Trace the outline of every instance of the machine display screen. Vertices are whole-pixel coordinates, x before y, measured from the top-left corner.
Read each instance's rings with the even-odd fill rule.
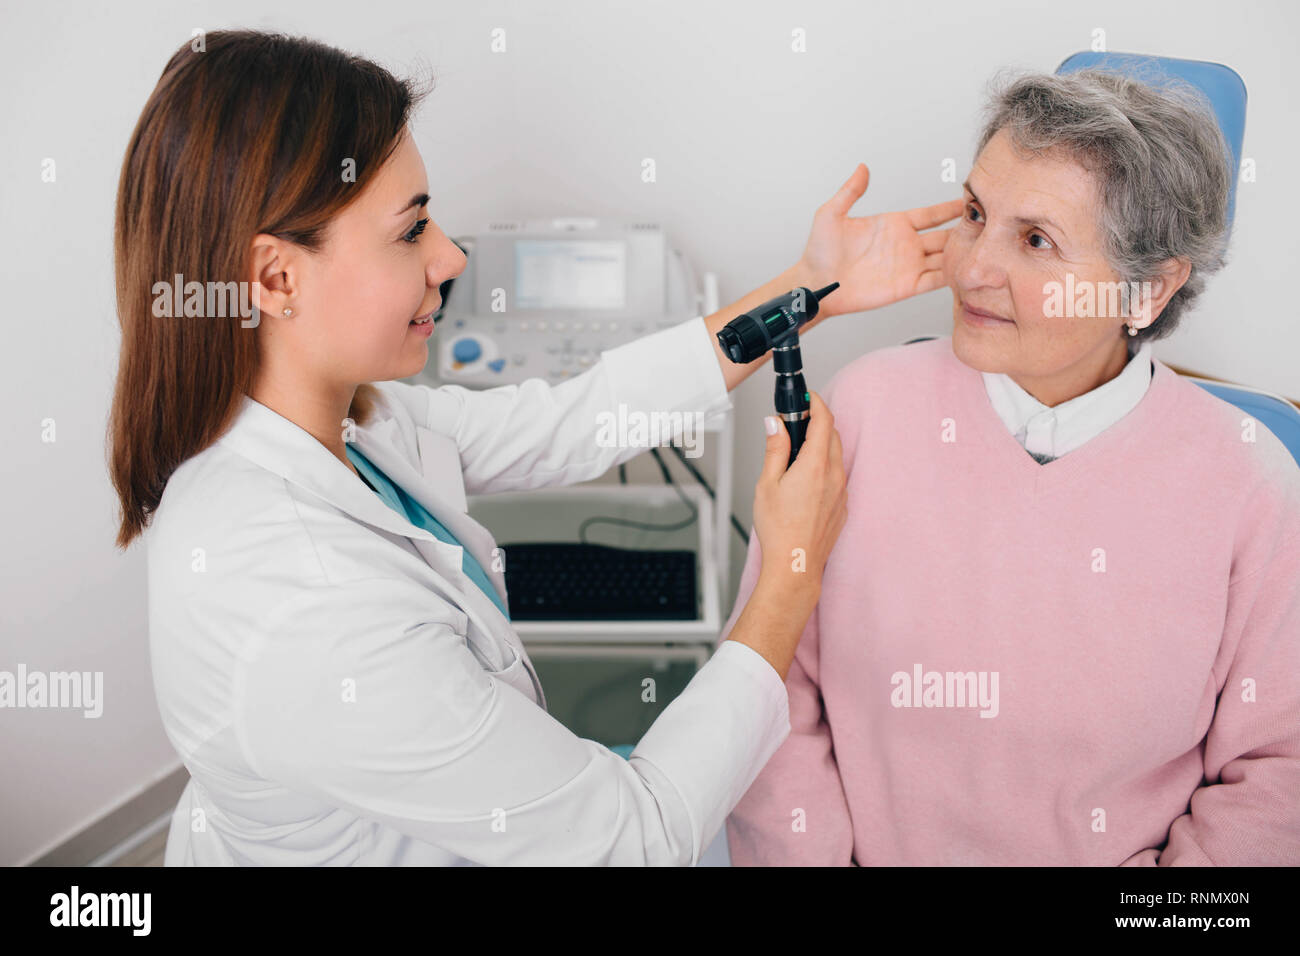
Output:
[[[627,243],[623,240],[518,239],[515,243],[515,307],[521,309],[621,309],[627,306]]]

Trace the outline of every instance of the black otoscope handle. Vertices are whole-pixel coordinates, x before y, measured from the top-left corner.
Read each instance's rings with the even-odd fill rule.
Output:
[[[787,467],[793,463],[806,437],[807,419],[793,421],[785,420],[785,426],[790,437],[791,451]]]
[[[786,427],[790,440],[790,450],[787,468],[794,462],[805,439],[810,416],[810,398],[802,372],[802,363],[797,334],[791,333],[783,338],[783,342],[774,346],[772,350],[775,375],[775,408]]]

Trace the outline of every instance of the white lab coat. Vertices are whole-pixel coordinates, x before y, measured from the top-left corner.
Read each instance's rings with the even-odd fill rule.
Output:
[[[164,729],[192,775],[170,821],[165,865],[694,864],[789,730],[786,689],[776,670],[752,648],[727,640],[641,740],[629,760],[572,733],[550,716],[528,656],[506,617],[461,570],[463,551],[404,521],[308,432],[248,397],[227,434],[175,470],[146,535],[152,671]],[[385,406],[354,435],[357,448],[447,527],[479,561],[504,601],[504,573],[492,570],[492,535],[466,514],[466,496],[585,481],[645,450],[597,445],[598,411],[723,412],[732,407],[702,318],[696,318],[603,353],[591,370],[553,387],[540,379],[486,390],[379,383]]]

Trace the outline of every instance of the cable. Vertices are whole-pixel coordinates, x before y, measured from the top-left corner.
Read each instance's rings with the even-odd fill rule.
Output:
[[[592,543],[587,540],[586,529],[590,523],[608,523],[654,531],[673,531],[689,526],[697,519],[698,510],[684,493],[679,484],[674,481],[657,448],[653,446],[650,450],[658,463],[666,483],[671,485],[690,511],[690,517],[676,523],[667,525],[659,525],[619,518],[603,516],[594,516],[584,520],[579,529],[579,537],[582,544]]]
[[[716,495],[707,481],[694,465],[686,458],[680,447],[673,445],[673,450],[679,460],[692,474],[697,482],[703,487],[712,500],[716,503]],[[749,534],[739,522],[733,512],[729,516],[731,525],[739,535],[747,548],[751,540]]]
[[[582,543],[587,543],[585,531],[587,525],[593,522],[610,523],[641,528],[647,530],[677,530],[690,524],[696,517],[696,509],[673,480],[660,455],[658,448],[652,447],[651,451],[663,473],[666,483],[673,485],[679,495],[691,510],[691,517],[681,523],[665,526],[652,525],[627,519],[599,516],[586,519],[580,527],[579,534]],[[714,490],[698,469],[685,456],[680,446],[673,444],[669,445],[678,459],[716,504],[717,498]],[[747,548],[750,542],[750,534],[741,524],[733,512],[728,515],[731,525]],[[625,464],[619,464],[620,483],[627,484]]]

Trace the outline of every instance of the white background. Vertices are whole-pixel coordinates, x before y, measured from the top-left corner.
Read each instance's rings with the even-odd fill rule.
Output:
[[[106,711],[96,722],[67,711],[0,711],[0,865],[31,860],[179,764],[159,724],[149,671],[143,548],[115,551],[116,503],[105,470],[104,432],[119,343],[112,280],[112,213],[124,145],[167,59],[195,28],[258,27],[305,34],[377,60],[399,75],[426,65],[438,82],[413,123],[430,178],[432,216],[450,236],[472,230],[488,218],[581,215],[657,219],[699,268],[718,272],[725,304],[775,275],[798,258],[814,211],[864,160],[873,174],[857,215],[955,199],[961,187],[939,179],[944,158],[956,160],[959,184],[969,170],[986,81],[1002,66],[1049,71],[1104,30],[1109,49],[1223,62],[1242,74],[1249,94],[1244,155],[1257,161],[1257,182],[1239,185],[1231,262],[1173,338],[1155,344],[1157,358],[1205,373],[1300,398],[1300,331],[1289,289],[1300,255],[1294,162],[1300,153],[1295,55],[1300,6],[1278,2],[932,2],[422,2],[311,4],[220,3],[35,4],[4,0],[0,34],[0,195],[4,312],[2,452],[4,559],[0,608],[0,669],[104,671]],[[878,312],[834,318],[804,339],[805,373],[814,389],[860,353],[922,334],[951,334],[951,293],[943,289]],[[747,527],[771,394],[770,368],[738,389],[736,513]],[[489,52],[490,30],[506,28],[508,53]],[[807,53],[790,52],[792,29],[807,30]],[[57,182],[41,183],[41,164],[48,156],[57,162]],[[642,158],[656,159],[658,182],[641,182]],[[45,418],[57,421],[57,443],[39,439]],[[634,463],[647,480],[659,480],[644,455]]]

